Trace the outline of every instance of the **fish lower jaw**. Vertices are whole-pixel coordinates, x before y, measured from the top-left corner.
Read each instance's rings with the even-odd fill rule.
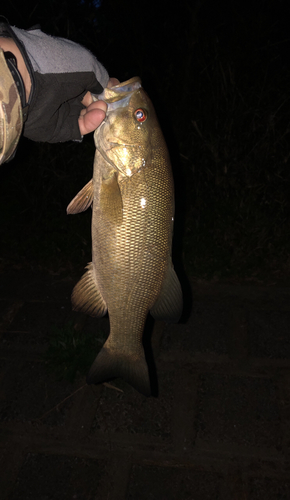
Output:
[[[112,148],[117,147],[123,146],[125,148],[136,147],[136,144],[134,143],[126,143],[124,140],[116,138],[111,139],[113,140],[107,139],[107,142]]]

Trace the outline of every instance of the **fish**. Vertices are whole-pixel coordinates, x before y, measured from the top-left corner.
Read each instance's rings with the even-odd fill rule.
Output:
[[[152,395],[150,377],[142,342],[144,326],[149,312],[157,320],[178,322],[182,313],[183,299],[181,286],[172,263],[172,242],[174,219],[174,186],[169,153],[152,102],[143,88],[139,77],[134,77],[111,88],[107,88],[97,97],[108,104],[105,120],[94,132],[95,151],[93,177],[75,197],[67,207],[67,214],[81,213],[92,206],[92,261],[87,265],[85,273],[73,289],[72,296],[72,308],[98,318],[108,313],[111,332],[92,365],[87,376],[87,384],[97,384],[120,377],[142,394],[148,396]]]

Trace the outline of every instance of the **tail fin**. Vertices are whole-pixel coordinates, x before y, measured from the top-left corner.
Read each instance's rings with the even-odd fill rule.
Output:
[[[143,353],[138,356],[134,356],[129,354],[125,354],[121,351],[117,349],[112,349],[104,345],[91,367],[87,377],[87,384],[97,384],[119,377],[123,379],[138,391],[146,396],[150,396],[151,392],[148,368],[144,353]]]

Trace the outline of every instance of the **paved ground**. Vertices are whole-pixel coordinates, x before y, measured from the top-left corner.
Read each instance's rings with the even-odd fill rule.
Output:
[[[53,324],[61,325],[72,318],[70,295],[75,279],[67,279],[35,272],[14,271],[0,275],[1,338],[0,399],[0,500],[48,500],[52,499],[103,500],[290,500],[290,288],[266,288],[224,285],[209,286],[192,284],[192,308],[186,321],[180,325],[157,324],[153,333],[153,341],[159,390],[158,398],[145,398],[121,381],[114,383],[122,392],[106,386],[88,387],[83,379],[72,385],[67,382],[58,382],[48,374],[42,355],[46,348]]]

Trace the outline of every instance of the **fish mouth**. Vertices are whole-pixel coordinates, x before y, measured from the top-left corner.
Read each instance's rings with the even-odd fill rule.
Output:
[[[102,93],[96,96],[93,95],[93,99],[105,101],[108,105],[108,110],[113,110],[118,107],[122,107],[126,105],[132,94],[142,86],[141,81],[139,77],[133,77],[131,79],[110,88],[105,88]]]
[[[120,157],[118,159],[122,166],[118,166],[108,155],[109,151],[114,155],[114,149],[122,147],[124,150],[124,157],[126,157],[126,149],[136,147],[136,144],[128,144],[121,139],[114,137],[110,140],[110,139],[105,140],[103,132],[104,131],[104,127],[109,121],[109,117],[116,109],[128,106],[130,99],[135,92],[142,87],[141,81],[139,77],[135,77],[115,86],[110,89],[106,88],[99,96],[93,96],[93,100],[104,100],[107,104],[107,112],[105,118],[96,131],[98,140],[95,140],[96,147],[103,158],[109,165],[120,173],[123,177],[127,177],[129,169],[125,165]]]
[[[127,171],[126,165],[122,163],[121,169],[108,155],[109,152],[115,153],[113,150],[118,148],[123,147],[124,150],[136,147],[136,144],[132,143],[127,143],[123,140],[115,137],[110,140],[105,140],[102,133],[102,129],[107,121],[106,117],[98,128],[98,132],[97,133],[98,137],[98,141],[96,141],[96,147],[102,156],[113,168],[119,172],[124,176],[127,175],[123,173]]]
[[[125,148],[136,147],[136,144],[132,143],[126,143],[121,140],[119,141],[115,139],[114,141],[108,141],[108,144],[112,147],[107,148],[106,151],[108,151],[112,149],[117,148],[121,146],[123,146]]]
[[[115,147],[123,146],[124,147],[132,147],[136,146],[136,143],[126,143],[122,138],[114,137],[108,139],[104,139],[103,132],[102,128],[103,129],[108,122],[108,116],[106,116],[102,122],[95,131],[97,134],[99,145],[98,147],[96,144],[96,148],[100,150],[101,149],[104,151],[108,151]]]

